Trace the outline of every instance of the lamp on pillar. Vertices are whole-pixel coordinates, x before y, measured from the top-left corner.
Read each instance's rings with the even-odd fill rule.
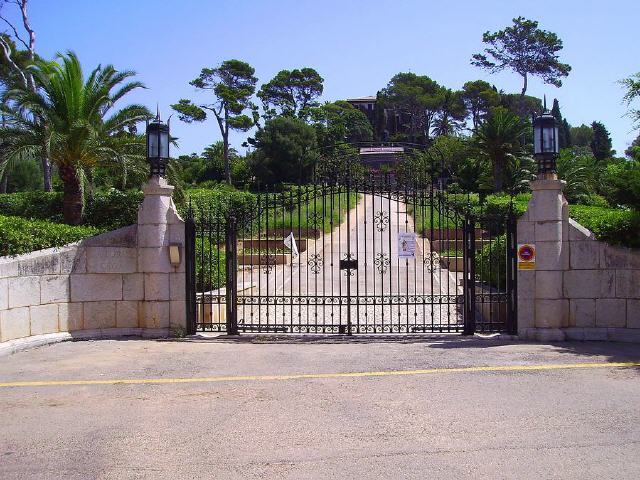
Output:
[[[557,120],[546,108],[546,98],[543,113],[535,118],[533,122],[534,136],[534,156],[538,165],[538,174],[556,174],[556,162],[559,151],[559,143],[558,139],[559,133],[559,126]]]
[[[150,172],[152,176],[156,175],[164,177],[166,170],[166,166],[169,159],[169,122],[163,123],[160,118],[160,114],[158,109],[156,118],[151,122],[147,122],[146,129],[146,134],[147,160],[150,165]]]

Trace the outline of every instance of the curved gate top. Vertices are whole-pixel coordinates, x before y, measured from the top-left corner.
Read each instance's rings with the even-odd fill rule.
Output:
[[[303,333],[402,333],[500,331],[515,332],[515,220],[512,213],[506,216],[477,215],[446,192],[431,171],[425,182],[419,174],[402,178],[402,172],[364,173],[332,171],[332,178],[291,187],[256,191],[251,208],[220,210],[220,205],[202,205],[186,219],[187,293],[186,307],[190,333],[197,331]]]

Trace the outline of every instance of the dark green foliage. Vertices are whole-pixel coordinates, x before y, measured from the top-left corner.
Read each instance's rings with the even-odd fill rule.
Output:
[[[615,205],[622,205],[640,211],[640,161],[624,161],[617,163],[608,165],[604,173],[604,182],[608,187],[605,194],[610,202]]]
[[[442,88],[438,83],[427,76],[419,76],[411,72],[397,73],[377,97],[382,106],[392,109],[409,119],[409,123],[404,125],[408,133],[408,139],[412,142],[424,142],[429,140],[432,126],[442,103]]]
[[[6,193],[25,191],[30,191],[41,190],[43,187],[43,178],[42,169],[37,160],[25,160],[13,164],[10,168],[6,168],[3,175],[0,175],[0,182],[4,181],[6,175]]]
[[[319,107],[312,109],[311,114],[313,124],[316,129],[318,144],[322,149],[325,152],[336,144],[345,142],[348,143],[367,142],[372,140],[373,136],[373,132],[371,124],[364,113],[347,102],[343,101],[337,101],[332,103],[326,103]]]
[[[262,85],[256,96],[261,99],[266,119],[272,118],[277,115],[296,116],[304,119],[308,117],[310,109],[317,106],[316,100],[323,92],[323,79],[314,68],[304,68],[291,70],[281,70],[272,80]]]
[[[196,219],[201,218],[205,219],[217,217],[223,218],[232,212],[239,217],[245,216],[254,211],[257,203],[256,196],[249,192],[237,190],[227,185],[222,184],[213,189],[191,189],[186,191],[186,197],[184,203],[176,205],[181,216],[185,219],[188,209],[191,208]]]
[[[640,161],[640,135],[638,135],[631,144],[625,151],[625,154],[628,158],[633,159],[637,161]]]
[[[557,121],[559,126],[559,136],[558,140],[560,149],[567,148],[571,146],[571,142],[570,127],[566,119],[563,119],[560,109],[559,103],[557,99],[554,99],[553,105],[551,113]]]
[[[597,239],[611,244],[629,247],[640,248],[640,213],[632,210],[616,209],[586,206],[582,205],[570,205],[569,211],[571,217],[586,228],[593,232]]]
[[[17,216],[25,218],[40,219],[58,222],[62,222],[62,200],[63,196],[61,192],[52,192],[35,191],[31,192],[20,192],[9,194],[0,194],[0,215]]]
[[[265,126],[256,133],[255,138],[256,151],[251,160],[252,168],[257,179],[263,184],[273,184],[281,182],[305,182],[310,178],[318,157],[315,129],[297,118],[285,117],[276,117],[266,122]]]
[[[226,272],[225,268],[226,256],[222,245],[218,246],[217,241],[224,243],[224,238],[210,241],[208,237],[204,238],[197,236],[195,249],[196,259],[196,291],[205,292],[218,289],[226,285]]]
[[[568,149],[562,149],[557,160],[557,172],[558,178],[565,181],[566,185],[563,192],[569,203],[580,203],[585,204],[589,202],[590,197],[596,193],[596,187],[599,170],[596,160],[590,153],[586,154],[579,149]]]
[[[623,98],[626,104],[630,107],[632,103],[640,97],[640,71],[631,76],[622,80],[619,82],[626,90]],[[640,126],[640,109],[631,108],[628,113],[631,118],[636,122],[636,126]]]
[[[529,124],[513,113],[503,108],[496,108],[478,130],[475,138],[477,146],[483,155],[491,162],[493,181],[493,191],[497,193],[506,190],[517,191],[522,183],[530,179],[531,174],[528,170],[525,159],[526,149],[521,140],[529,131]]]
[[[526,94],[528,75],[540,77],[546,83],[559,87],[563,84],[561,79],[567,76],[571,69],[570,65],[559,62],[558,52],[563,49],[563,44],[556,34],[538,28],[538,22],[519,17],[513,19],[513,25],[494,33],[488,32],[483,33],[483,42],[488,45],[485,49],[484,53],[474,54],[471,61],[472,64],[494,73],[507,69],[511,70],[519,74],[523,79],[522,98]],[[522,104],[521,115],[525,115],[524,104]]]
[[[255,125],[257,118],[256,106],[252,103],[251,99],[254,93],[257,79],[254,75],[255,69],[248,64],[239,60],[233,59],[224,61],[216,68],[203,68],[198,78],[192,80],[190,84],[200,90],[212,92],[215,97],[213,103],[194,104],[191,100],[182,99],[171,107],[179,113],[179,118],[187,123],[205,121],[208,114],[212,114],[216,120],[223,140],[223,154],[225,173],[225,179],[228,183],[232,183],[229,149],[229,130],[246,131]],[[242,113],[249,108],[253,113],[252,118]]]
[[[506,289],[506,265],[507,261],[506,242],[506,235],[499,235],[486,245],[484,245],[480,251],[476,252],[475,259],[475,272],[477,277],[484,283],[501,290]]]
[[[455,91],[442,87],[440,94],[440,102],[439,107],[433,122],[433,134],[437,136],[452,135],[456,134],[462,131],[467,114],[466,106],[463,97],[463,92],[459,91]]]
[[[593,137],[590,143],[590,146],[594,156],[598,161],[602,161],[606,159],[611,158],[614,153],[612,150],[612,141],[608,131],[602,122],[596,122],[594,121],[591,126],[593,133]]]
[[[530,121],[532,115],[540,115],[544,109],[542,100],[536,97],[527,95],[523,96],[516,94],[501,93],[500,98],[500,106],[508,110],[515,115],[520,116],[523,120]]]
[[[88,199],[85,211],[85,223],[106,230],[112,230],[137,223],[137,216],[138,208],[144,197],[143,192],[136,190],[132,190],[124,192],[114,189],[112,189],[106,192],[97,194]]]
[[[82,226],[72,226],[39,220],[30,220],[13,216],[0,216],[0,256],[15,255],[53,247],[59,247],[82,239],[100,233],[97,228]]]
[[[592,128],[587,125],[583,124],[577,127],[570,127],[570,134],[571,144],[575,147],[590,147],[591,143],[593,140],[594,136]]]
[[[142,192],[135,190],[123,192],[114,189],[109,191],[96,193],[91,197],[87,198],[87,204],[85,210],[85,225],[97,227],[103,230],[111,230],[136,223],[138,207],[143,197]],[[59,192],[22,192],[18,193],[0,195],[0,214],[58,222],[62,222],[62,202],[63,194]]]
[[[471,117],[474,131],[480,124],[487,115],[491,109],[499,105],[500,101],[500,94],[493,89],[489,83],[481,80],[467,82],[463,85],[462,96],[464,102],[468,113]]]

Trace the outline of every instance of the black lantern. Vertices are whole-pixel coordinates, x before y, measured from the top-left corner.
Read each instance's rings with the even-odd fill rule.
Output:
[[[536,117],[533,122],[534,136],[534,155],[537,161],[539,174],[550,173],[556,173],[556,161],[559,151],[559,143],[558,139],[559,131],[559,126],[555,117],[547,110],[546,105],[542,115]]]
[[[150,165],[151,175],[155,175],[164,176],[166,171],[166,166],[169,159],[169,122],[166,124],[161,121],[159,111],[158,112],[156,118],[146,126],[147,148],[147,159]]]

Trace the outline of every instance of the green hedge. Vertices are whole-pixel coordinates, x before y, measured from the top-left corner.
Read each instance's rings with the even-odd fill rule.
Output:
[[[137,190],[124,192],[114,189],[104,192],[96,192],[93,196],[86,199],[84,224],[107,230],[111,230],[136,223],[138,207],[143,198],[142,192]],[[63,219],[62,211],[63,205],[61,192],[19,192],[8,194],[0,194],[0,215],[15,216],[30,219],[38,219],[61,223]]]
[[[85,208],[85,224],[101,228],[107,230],[114,230],[119,228],[137,223],[137,216],[138,208],[144,198],[144,194],[140,191],[134,190],[124,192],[114,189],[105,192],[97,193],[87,200]]]
[[[6,194],[0,194],[0,215],[13,216],[17,216],[25,218],[48,220],[58,222],[62,222],[62,192],[31,191],[29,192],[21,192]]]
[[[579,205],[569,205],[570,217],[592,232],[598,240],[604,241],[611,244],[629,247],[640,248],[640,212],[636,212],[632,210],[616,209]]]
[[[250,212],[255,208],[257,202],[255,195],[249,192],[236,190],[232,187],[223,184],[214,189],[190,189],[185,192],[185,200],[177,206],[179,212],[184,218],[189,208],[192,208],[195,219],[219,216],[225,216],[231,211],[235,212],[237,216],[241,216]]]
[[[480,251],[476,253],[474,260],[475,266],[475,272],[482,282],[487,283],[492,287],[504,290],[506,286],[506,271],[507,264],[506,235],[500,235],[492,240],[490,244],[484,245]]]
[[[210,242],[207,238],[203,239],[198,237],[196,240],[196,288],[198,292],[204,292],[218,289],[226,285],[226,258],[224,250],[216,245],[215,242]]]
[[[13,216],[0,216],[0,256],[15,255],[48,248],[61,246],[78,241],[84,238],[101,233],[97,228],[82,226],[72,226],[40,220],[30,220]]]

